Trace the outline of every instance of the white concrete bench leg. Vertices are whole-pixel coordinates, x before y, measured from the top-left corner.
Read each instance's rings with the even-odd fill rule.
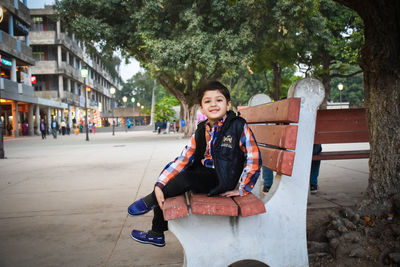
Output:
[[[273,182],[279,184],[271,191],[272,197],[265,204],[267,213],[246,217],[205,216],[192,214],[169,222],[169,228],[174,233],[181,243],[185,252],[186,266],[194,267],[201,266],[221,266],[225,267],[235,262],[246,259],[258,260],[272,267],[289,266],[308,266],[308,260],[306,230],[306,215],[310,170],[317,108],[324,98],[324,87],[318,80],[309,78],[300,80],[292,86],[289,93],[291,97],[302,97],[295,159],[291,178],[284,175]]]

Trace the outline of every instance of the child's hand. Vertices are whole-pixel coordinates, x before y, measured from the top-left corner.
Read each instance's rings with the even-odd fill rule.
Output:
[[[240,194],[238,189],[235,189],[237,190],[228,191],[224,193],[220,194],[220,196],[229,197],[239,196]]]
[[[163,206],[165,198],[164,197],[163,191],[158,187],[156,186],[154,190],[157,201],[159,206],[161,210],[163,210]]]

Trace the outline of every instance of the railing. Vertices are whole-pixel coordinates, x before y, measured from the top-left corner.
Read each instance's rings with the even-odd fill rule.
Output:
[[[75,42],[65,33],[60,33],[59,37],[61,42],[65,44],[65,46],[69,48],[71,51],[73,53],[79,57],[80,58],[84,57],[83,56],[83,52],[81,47]]]
[[[57,66],[57,62],[55,61],[45,61],[41,60],[43,61],[36,61],[35,65],[31,67],[32,71],[32,73],[36,75],[41,74],[56,73],[58,69]]]
[[[31,45],[48,44],[55,44],[56,34],[56,32],[54,31],[30,31],[29,36],[30,34],[30,41]]]
[[[63,91],[63,94],[62,101],[72,105],[78,106],[80,103],[80,98],[79,96],[67,91]]]
[[[61,64],[59,66],[59,70],[66,74],[71,76],[75,79],[81,81],[79,82],[83,82],[83,78],[80,75],[80,70],[76,69],[72,66],[66,62],[61,62]]]
[[[0,46],[1,50],[20,59],[25,60],[26,60],[33,64],[34,60],[32,56],[32,48],[27,46],[24,42],[19,41],[5,32],[0,30],[1,37],[0,40]],[[19,43],[17,46],[17,42]]]
[[[34,92],[34,96],[36,97],[55,100],[59,98],[58,91],[56,90],[50,90],[48,91],[36,91]]]

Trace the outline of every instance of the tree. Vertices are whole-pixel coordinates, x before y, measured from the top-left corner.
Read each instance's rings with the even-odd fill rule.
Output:
[[[326,91],[325,98],[322,107],[326,107],[326,103],[331,94],[331,80],[336,77],[345,78],[349,78],[362,72],[358,66],[360,55],[360,49],[363,42],[363,25],[360,17],[353,11],[330,0],[321,0],[318,7],[319,13],[315,14],[306,21],[304,29],[313,40],[313,46],[306,45],[312,50],[303,49],[299,49],[299,64],[302,63],[312,67],[309,71],[314,76],[321,79]]]
[[[388,212],[392,208],[391,198],[400,192],[400,64],[400,25],[399,21],[400,7],[400,1],[396,0],[334,0],[357,12],[362,19],[364,24],[365,42],[362,48],[360,65],[364,73],[365,104],[367,109],[367,116],[370,138],[371,154],[369,164],[369,182],[366,195],[367,197],[359,207],[365,211],[373,212],[378,215]]]
[[[260,5],[260,1],[245,1],[232,5],[224,1],[160,1],[143,1],[135,0],[127,1],[117,0],[113,1],[103,0],[64,0],[56,2],[59,15],[76,35],[80,39],[90,43],[96,42],[100,48],[106,51],[120,49],[125,56],[134,56],[158,81],[162,85],[179,100],[184,111],[184,118],[186,122],[185,135],[191,135],[194,131],[196,126],[195,121],[198,103],[197,93],[201,85],[207,80],[213,80],[221,78],[224,73],[239,66],[249,58],[252,51],[252,41],[255,40],[253,30],[256,26],[251,14]]]
[[[273,72],[272,85],[273,89],[271,95],[272,99],[279,100],[287,92],[281,92],[282,84],[282,73],[287,68],[291,68],[298,58],[298,55],[307,53],[312,50],[313,42],[309,42],[313,35],[304,27],[311,18],[314,18],[317,11],[317,5],[315,0],[297,1],[272,0],[270,1],[262,1],[264,5],[262,9],[257,10],[254,15],[262,24],[269,25],[257,31],[256,52],[251,61],[251,65],[256,73],[266,73],[268,69]],[[314,19],[313,25],[321,23],[318,20]],[[270,10],[270,14],[265,14],[265,10]]]
[[[155,121],[158,122],[167,121],[171,121],[175,119],[176,117],[176,113],[174,109],[173,108],[174,106],[178,106],[179,104],[175,97],[171,96],[166,96],[156,103],[155,108]]]

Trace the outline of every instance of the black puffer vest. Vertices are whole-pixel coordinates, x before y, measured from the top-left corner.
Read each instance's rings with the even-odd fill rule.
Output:
[[[212,156],[217,174],[218,178],[218,185],[209,192],[208,196],[216,195],[231,190],[235,189],[244,168],[245,156],[239,145],[240,138],[242,134],[245,121],[243,118],[239,117],[233,112],[229,111],[222,127],[214,144],[213,152]],[[206,120],[200,123],[199,123],[195,134],[196,146],[195,156],[193,166],[200,164],[206,150],[205,127]]]

